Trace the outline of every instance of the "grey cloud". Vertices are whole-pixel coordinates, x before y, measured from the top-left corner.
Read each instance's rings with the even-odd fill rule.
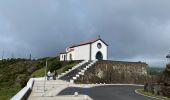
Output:
[[[159,65],[163,66],[166,62],[165,57],[166,53],[170,50],[169,44],[170,36],[170,16],[169,12],[170,12],[169,0],[162,1],[156,0],[144,0],[140,1],[132,0],[118,0],[120,1],[112,0],[85,0],[81,1],[75,0],[30,0],[26,1],[20,0],[10,1],[0,0],[0,46],[1,44],[0,52],[4,47],[5,51],[6,57],[10,57],[12,52],[17,56],[21,56],[25,57],[32,53],[33,57],[37,58],[47,56],[54,56],[65,49],[67,46],[91,39],[96,38],[99,34],[109,45],[109,58],[115,60],[124,60],[137,61],[141,60],[146,62],[152,65]]]

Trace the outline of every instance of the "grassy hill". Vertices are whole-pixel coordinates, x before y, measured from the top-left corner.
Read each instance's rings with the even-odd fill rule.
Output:
[[[44,76],[45,65],[46,59],[48,59],[48,63],[49,67],[52,66],[56,66],[52,64],[54,64],[57,62],[59,62],[61,66],[55,68],[58,73],[59,74],[72,67],[81,61],[60,62],[56,57],[46,57],[48,58],[44,58],[36,60],[20,59],[12,59],[0,60],[0,100],[8,100],[14,95],[21,89],[24,87],[29,79],[29,78],[34,77],[40,77]]]

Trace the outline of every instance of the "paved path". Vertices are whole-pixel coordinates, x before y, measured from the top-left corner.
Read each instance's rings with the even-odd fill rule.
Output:
[[[135,93],[135,91],[137,88],[141,88],[140,86],[122,85],[103,85],[89,84],[91,85],[83,84],[73,84],[65,81],[59,80],[51,80],[46,82],[45,90],[47,90],[44,93],[44,81],[42,80],[36,80],[34,83],[33,88],[29,97],[28,96],[28,100],[84,100],[85,95],[88,99],[89,98],[88,100],[94,99],[95,100],[154,100],[156,99],[149,98]],[[79,92],[79,96],[78,97],[74,96],[75,91],[76,92]]]
[[[92,99],[97,100],[156,100],[154,99],[140,95],[135,93],[135,90],[138,88],[142,88],[138,86],[130,86],[124,85],[126,86],[114,85],[108,85],[106,86],[98,86],[90,88],[82,88],[74,87],[70,87],[60,92],[59,95],[73,95],[75,91],[77,91],[81,94],[85,94],[90,96]]]
[[[80,95],[75,97],[76,96],[64,95],[66,96],[62,96],[48,97],[36,97],[38,96],[33,97],[30,99],[28,100],[85,100],[84,97],[85,99],[84,95]],[[88,98],[88,100],[93,100],[89,98]]]
[[[31,92],[31,93],[28,98],[28,100],[84,100],[84,98],[88,98],[88,100],[92,100],[87,96],[83,95],[76,96],[72,95],[61,95],[63,96],[56,95],[59,93],[64,89],[70,87],[70,86],[74,86],[76,85],[65,81],[59,80],[52,80],[46,81],[45,89],[45,93],[44,90],[44,80],[37,80],[35,81],[34,82],[33,88]],[[78,85],[78,87],[82,87],[82,85]]]
[[[54,92],[60,92],[60,90],[65,89],[62,87],[66,86],[64,87],[69,87],[67,86],[71,83],[60,80],[52,80],[46,81],[45,86],[45,93],[44,90],[44,80],[42,80],[36,81],[38,80],[34,81],[34,83],[33,88],[29,97],[28,96],[28,100],[33,100],[33,98],[46,96],[50,95],[51,96],[54,94],[50,94],[52,90],[53,91],[55,89],[57,90]],[[35,98],[34,100],[36,100]]]

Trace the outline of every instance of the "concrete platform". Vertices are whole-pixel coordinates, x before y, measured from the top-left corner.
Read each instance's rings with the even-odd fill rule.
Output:
[[[65,95],[67,96],[62,96],[48,97],[34,97],[27,99],[30,100],[93,100],[87,96],[85,97],[84,95],[80,95],[76,97],[75,96]]]
[[[55,99],[60,100],[92,100],[91,98],[85,95],[80,95],[76,96],[72,95],[67,95],[59,96],[58,94],[63,90],[69,87],[75,86],[75,84],[65,81],[61,80],[49,80],[45,82],[43,81],[45,80],[35,80],[34,83],[33,88],[30,95],[29,94],[28,100],[57,100]],[[84,85],[78,85],[78,87],[82,87]],[[45,83],[45,88],[44,86]]]

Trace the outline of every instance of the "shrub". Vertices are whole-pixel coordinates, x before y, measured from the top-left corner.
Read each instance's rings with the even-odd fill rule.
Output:
[[[51,62],[48,68],[50,69],[47,69],[51,71],[49,72],[52,72],[62,67],[62,65],[60,61],[56,60],[55,60]]]

